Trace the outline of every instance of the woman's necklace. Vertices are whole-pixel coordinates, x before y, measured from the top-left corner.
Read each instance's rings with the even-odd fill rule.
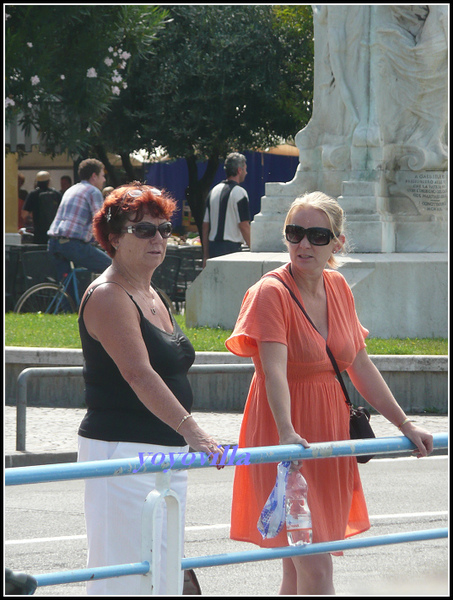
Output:
[[[122,271],[115,266],[114,271],[118,273],[122,276],[124,280],[128,282],[130,286],[132,286],[138,293],[142,295],[142,298],[146,299],[146,302],[148,302],[148,299],[141,290],[139,290],[122,272]],[[153,305],[150,309],[152,314],[156,316],[155,297],[153,293],[152,296]]]

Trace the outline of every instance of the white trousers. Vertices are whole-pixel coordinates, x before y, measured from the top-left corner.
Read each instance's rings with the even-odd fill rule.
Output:
[[[136,474],[130,475],[85,479],[85,516],[88,544],[88,568],[141,562],[141,518],[143,505],[147,495],[155,486],[156,473]],[[119,459],[137,457],[139,452],[148,453],[188,452],[188,447],[170,447],[147,444],[122,442],[108,442],[86,438],[79,436],[79,446],[78,461],[82,462],[96,460]],[[140,595],[140,574],[92,581],[87,583],[87,595]],[[182,471],[171,471],[171,487],[179,496],[181,507],[181,542],[183,548],[187,479],[187,470]],[[162,529],[161,563],[159,584],[156,591],[164,590],[166,570],[166,507],[163,501],[157,529]]]

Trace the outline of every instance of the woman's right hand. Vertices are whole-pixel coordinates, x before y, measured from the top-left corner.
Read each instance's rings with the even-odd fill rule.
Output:
[[[280,436],[279,443],[280,445],[284,445],[297,444],[301,445],[305,448],[309,448],[310,446],[306,439],[303,438],[294,431],[285,435]],[[301,468],[303,460],[295,460],[291,462],[290,470],[298,470]]]
[[[224,452],[224,448],[218,444],[214,438],[202,430],[196,423],[193,418],[183,424],[179,431],[183,436],[192,450],[199,452],[203,452],[209,455],[220,455],[216,461],[219,465]],[[217,466],[218,470],[224,466]]]

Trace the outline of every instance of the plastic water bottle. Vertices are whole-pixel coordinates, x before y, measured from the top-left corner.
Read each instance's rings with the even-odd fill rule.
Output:
[[[298,546],[312,543],[312,527],[311,514],[307,503],[308,486],[306,480],[299,471],[291,471],[288,475],[286,490],[286,525],[288,541],[289,544]]]

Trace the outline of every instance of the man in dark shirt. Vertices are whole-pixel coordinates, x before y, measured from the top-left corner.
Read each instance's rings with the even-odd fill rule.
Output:
[[[33,220],[34,236],[33,243],[40,244],[47,244],[48,240],[47,232],[56,214],[59,205],[61,201],[61,194],[55,189],[50,186],[50,174],[46,171],[39,171],[36,177],[36,188],[28,194],[22,209],[22,216],[26,218],[31,216]]]
[[[207,259],[239,251],[244,241],[250,248],[250,225],[249,200],[247,192],[240,184],[244,181],[247,174],[247,167],[245,155],[235,152],[228,155],[224,163],[227,178],[212,189],[208,195],[202,231],[203,257],[203,267]]]

